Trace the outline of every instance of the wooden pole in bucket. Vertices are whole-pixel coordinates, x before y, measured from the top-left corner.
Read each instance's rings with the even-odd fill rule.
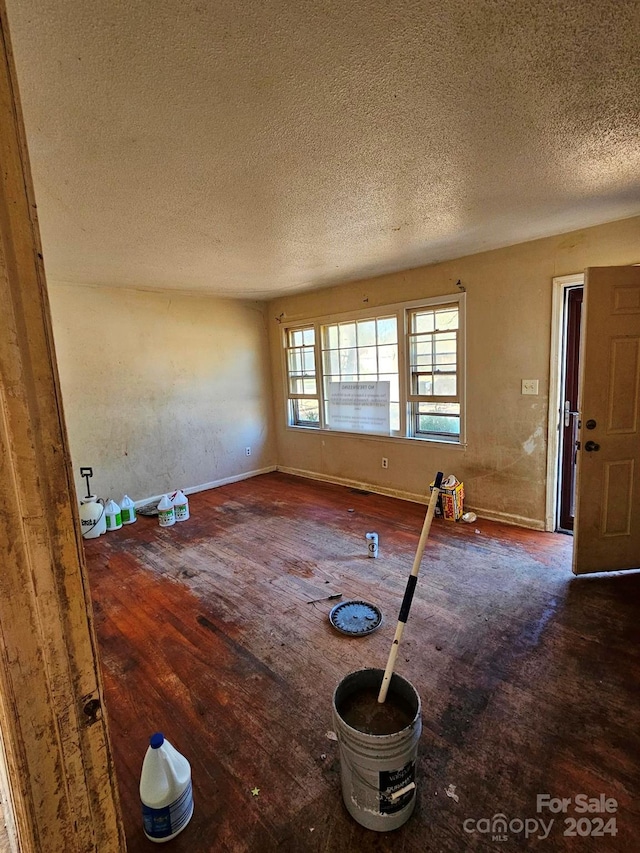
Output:
[[[443,472],[437,472],[427,511],[410,575],[408,579],[399,615],[398,622],[378,697],[378,703],[385,703],[404,627],[407,621],[417,581],[421,561],[435,511],[442,482]]]

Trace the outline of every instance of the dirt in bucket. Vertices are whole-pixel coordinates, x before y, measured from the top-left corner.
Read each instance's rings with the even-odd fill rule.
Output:
[[[398,732],[410,725],[415,716],[415,705],[401,696],[389,693],[384,703],[378,703],[379,688],[373,686],[362,688],[348,695],[340,704],[338,710],[342,719],[350,726],[366,734],[379,735],[386,735]]]

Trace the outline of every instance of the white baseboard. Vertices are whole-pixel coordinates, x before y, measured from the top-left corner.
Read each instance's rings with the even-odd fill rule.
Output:
[[[403,490],[389,488],[343,477],[331,476],[307,470],[273,465],[237,475],[181,489],[187,495],[192,494],[240,481],[277,470],[283,473],[342,486],[359,489],[424,505],[428,504],[430,495],[425,493],[421,495]],[[544,521],[510,513],[506,513],[485,509],[465,506],[466,511],[474,511],[479,518],[497,521],[507,524],[543,531],[545,527]],[[135,506],[139,507],[150,503],[159,502],[163,495],[159,494],[135,501]]]
[[[262,474],[271,472],[276,470],[276,466],[273,465],[240,474],[194,486],[182,488],[183,493],[187,495],[215,488],[254,477]],[[148,497],[134,502],[136,507],[143,506],[150,503],[159,502],[165,493]]]
[[[276,466],[279,472],[343,486],[360,489],[383,495],[428,505],[430,494],[421,495],[402,490],[388,488],[346,478],[325,475],[317,472],[282,466]],[[465,511],[474,511],[479,518],[497,521],[507,524],[538,530],[545,530],[544,521],[514,514],[493,511],[486,509],[477,508],[465,505]]]
[[[506,524],[542,531],[546,530],[544,520],[535,519],[510,513],[506,513],[480,508],[471,509],[480,517],[489,520],[497,521]]]
[[[383,486],[373,485],[368,483],[335,476],[329,476],[316,472],[282,466],[277,466],[278,471],[284,473],[311,479],[368,491],[383,495],[397,498],[423,504],[428,504],[430,495],[428,494],[421,495],[401,490],[387,488]]]

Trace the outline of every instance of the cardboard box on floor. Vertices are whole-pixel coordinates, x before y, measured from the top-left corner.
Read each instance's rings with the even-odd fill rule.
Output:
[[[451,475],[444,480],[440,490],[437,507],[440,509],[441,515],[445,520],[457,521],[463,515],[464,489],[464,484]],[[434,481],[430,485],[430,492],[434,490]]]

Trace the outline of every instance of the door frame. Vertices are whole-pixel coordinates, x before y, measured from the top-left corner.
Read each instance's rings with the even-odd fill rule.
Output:
[[[126,845],[112,755],[82,541],[58,376],[36,208],[4,0],[0,0],[0,215],[0,502],[4,511],[0,535],[1,592],[0,607],[0,784],[8,801],[10,845],[25,853],[124,853]]]
[[[585,275],[581,273],[553,277],[549,386],[546,497],[545,530],[553,533],[557,530],[558,482],[560,470],[560,426],[563,416],[561,395],[562,385],[561,377],[564,351],[564,316],[565,292],[569,287],[584,286]]]

